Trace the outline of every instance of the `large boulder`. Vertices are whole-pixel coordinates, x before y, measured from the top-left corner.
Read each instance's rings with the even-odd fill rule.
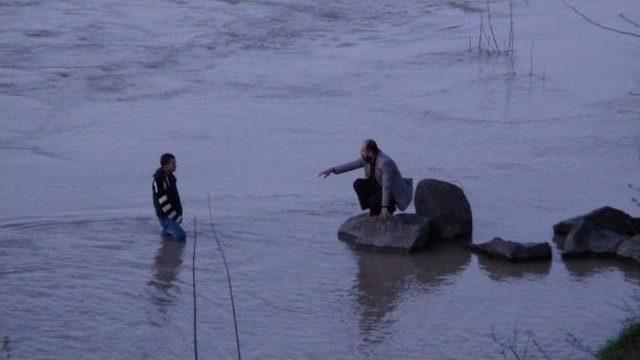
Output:
[[[640,264],[640,234],[633,237],[626,240],[621,243],[617,250],[617,255],[624,258],[628,258],[634,260]]]
[[[627,235],[631,236],[635,235],[636,227],[640,226],[635,219],[623,211],[607,206],[599,208],[581,216],[565,220],[558,223],[553,227],[555,236],[567,236],[572,229],[581,221],[585,222],[605,230],[609,230],[621,235]]]
[[[484,243],[471,245],[472,249],[483,254],[493,257],[506,259],[510,261],[550,260],[552,257],[552,250],[548,243],[544,242],[540,243],[526,242],[528,243],[521,243],[505,240],[499,237],[495,237],[494,239]]]
[[[636,218],[632,218],[631,221],[632,227],[632,231],[634,236],[640,234],[640,217]]]
[[[417,214],[429,218],[433,236],[439,239],[447,240],[460,239],[470,240],[472,233],[472,214],[470,204],[462,189],[458,186],[444,181],[433,179],[423,179],[417,185],[414,200],[415,209]]]
[[[554,225],[554,241],[565,257],[604,256],[614,256],[619,255],[619,248],[626,238],[638,234],[638,221],[623,211],[610,207],[602,207],[581,216],[565,220]]]
[[[590,222],[583,219],[574,225],[566,237],[562,240],[556,239],[559,248],[565,257],[600,256],[616,256],[619,245],[625,240],[625,236],[609,229],[602,228]]]
[[[383,220],[380,216],[370,216],[366,213],[348,218],[338,229],[338,238],[354,246],[363,247],[374,247],[407,252],[422,247],[427,243],[429,236],[429,219],[415,214],[399,214]]]

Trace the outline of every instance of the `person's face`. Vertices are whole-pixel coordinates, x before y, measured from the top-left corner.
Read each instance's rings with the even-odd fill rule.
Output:
[[[166,170],[173,173],[176,169],[177,167],[177,163],[175,158],[174,158],[170,160],[170,161],[166,166]]]
[[[361,155],[362,158],[366,161],[370,161],[372,160],[374,156],[373,152],[366,148],[365,144],[363,144],[360,151]]]

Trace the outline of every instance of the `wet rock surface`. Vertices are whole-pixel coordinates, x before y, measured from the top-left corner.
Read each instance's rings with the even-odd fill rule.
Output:
[[[621,257],[630,259],[640,263],[640,234],[626,240],[621,243],[617,250],[617,255]]]
[[[607,230],[623,235],[634,235],[640,232],[640,227],[636,220],[629,215],[621,210],[606,206],[592,211],[584,215],[565,220],[558,223],[553,227],[555,235],[562,236],[567,236],[573,228],[581,222],[588,223],[600,229]]]
[[[415,214],[401,214],[384,219],[378,216],[371,217],[367,214],[362,214],[348,218],[338,229],[338,238],[354,246],[376,248],[406,252],[421,248],[426,245],[429,239],[429,219]]]
[[[472,214],[469,202],[462,189],[458,186],[448,182],[435,179],[423,179],[417,184],[414,199],[414,203],[417,214],[429,218],[432,229],[432,236],[442,240],[465,239],[470,239],[472,234]]]
[[[521,243],[505,240],[499,237],[497,237],[485,243],[471,245],[471,249],[485,255],[496,258],[500,258],[516,262],[522,261],[545,260],[550,260],[552,257],[552,253],[550,245],[546,242],[538,243],[528,242],[530,243]]]
[[[620,210],[610,207],[602,207],[584,215],[562,221],[554,226],[554,241],[564,257],[614,257],[618,256],[636,260],[640,260],[640,247],[635,240],[639,231],[637,219]]]

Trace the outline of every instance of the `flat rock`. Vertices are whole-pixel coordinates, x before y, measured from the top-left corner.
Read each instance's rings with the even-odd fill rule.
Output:
[[[634,260],[640,264],[640,234],[633,237],[626,240],[621,243],[617,250],[617,255],[624,258],[628,258]]]
[[[371,247],[403,251],[407,252],[425,246],[429,237],[429,219],[415,214],[399,214],[386,219],[376,216],[371,217],[367,214],[362,214],[348,218],[338,229],[338,238],[343,241],[355,246],[362,247]]]
[[[414,199],[414,203],[417,214],[429,218],[433,236],[443,240],[463,239],[470,240],[472,233],[472,214],[470,204],[462,189],[458,186],[451,183],[435,179],[423,179],[417,184]]]
[[[471,245],[472,249],[486,255],[498,258],[503,258],[512,261],[550,260],[552,257],[552,253],[550,245],[546,242],[536,243],[531,242],[521,243],[505,240],[499,237],[495,237],[494,239],[484,243]]]

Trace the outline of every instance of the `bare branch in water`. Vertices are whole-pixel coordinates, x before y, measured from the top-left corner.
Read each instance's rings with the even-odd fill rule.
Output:
[[[599,23],[593,20],[580,11],[570,4],[565,0],[562,0],[563,3],[581,17],[585,20],[593,25],[594,25],[603,29],[621,34],[626,35],[632,36],[640,38],[640,34],[625,31],[610,27]]]
[[[626,22],[629,23],[634,26],[638,28],[640,28],[640,23],[636,22],[637,21],[632,20],[627,17],[622,13],[620,13],[619,16],[620,17]]]
[[[576,349],[582,352],[583,354],[588,355],[594,359],[598,359],[598,355],[597,352],[592,349],[588,346],[584,344],[581,340],[571,333],[567,333],[567,337],[566,341],[571,345],[573,349]]]
[[[197,330],[197,300],[196,279],[195,275],[196,257],[197,230],[197,219],[198,218],[194,217],[193,224],[193,242],[192,265],[192,284],[193,306],[193,321],[194,355],[194,359],[198,360],[198,353]]]
[[[501,53],[501,51],[494,32],[492,23],[491,19],[491,15],[489,1],[487,1],[487,13],[490,31],[493,41],[495,47],[498,54],[499,56]]]
[[[238,327],[235,304],[235,300],[232,287],[231,277],[226,257],[219,239],[217,233],[213,217],[213,213],[211,200],[211,196],[208,194],[207,201],[208,206],[210,223],[214,238],[223,261],[223,264],[226,272],[227,282],[231,304],[235,334],[236,339],[237,357],[238,360],[242,360],[241,351],[240,340],[238,331]]]
[[[530,77],[533,76],[533,57],[534,43],[536,42],[532,42],[531,44],[530,55],[530,68],[529,75]]]

